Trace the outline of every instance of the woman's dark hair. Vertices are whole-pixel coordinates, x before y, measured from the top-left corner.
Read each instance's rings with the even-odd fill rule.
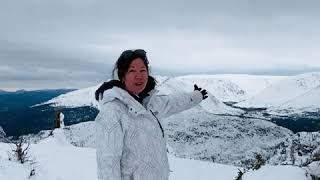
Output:
[[[146,55],[146,51],[145,51],[142,49],[139,49],[135,50],[126,50],[122,52],[115,65],[112,72],[113,78],[114,79],[118,79],[114,76],[117,75],[119,80],[122,81],[123,78],[127,72],[129,68],[132,61],[138,58],[142,59],[145,66],[146,66],[148,72],[149,74],[149,62]],[[118,74],[115,74],[116,73]]]
[[[151,75],[150,77],[149,63],[148,59],[146,55],[146,51],[145,51],[142,49],[139,49],[135,50],[127,50],[123,51],[115,64],[115,65],[112,72],[113,79],[118,79],[114,76],[117,75],[119,80],[122,84],[123,84],[122,80],[129,68],[132,61],[138,58],[142,59],[143,62],[147,69],[149,75],[148,77],[148,81],[146,87],[141,94],[143,94],[147,93],[154,88],[156,84],[156,80]]]

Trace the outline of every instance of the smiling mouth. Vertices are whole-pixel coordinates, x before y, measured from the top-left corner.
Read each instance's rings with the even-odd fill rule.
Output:
[[[138,82],[140,83],[135,83],[136,86],[140,86],[143,85],[143,82]]]

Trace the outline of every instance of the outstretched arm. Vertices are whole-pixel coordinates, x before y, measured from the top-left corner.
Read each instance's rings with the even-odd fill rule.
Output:
[[[199,104],[203,99],[207,98],[207,91],[197,87],[199,86],[195,85],[195,89],[193,92],[187,93],[175,93],[167,95],[161,95],[155,96],[154,101],[152,104],[152,109],[157,116],[161,117],[168,117],[172,115],[183,111],[191,108]]]

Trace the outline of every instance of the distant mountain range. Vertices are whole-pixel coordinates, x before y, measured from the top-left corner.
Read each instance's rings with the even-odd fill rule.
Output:
[[[0,94],[6,94],[10,93],[10,92],[0,89]]]
[[[312,117],[316,114],[320,114],[320,72],[315,72],[293,76],[267,76],[245,75],[190,75],[171,78],[163,76],[156,76],[158,83],[158,88],[162,93],[183,92],[192,91],[194,83],[208,90],[211,97],[200,105],[208,111],[215,114],[235,114],[255,116],[259,116],[263,118],[269,118],[273,116],[281,115],[281,117],[292,116],[299,116],[308,117],[308,112],[313,112]],[[58,97],[46,102],[48,104],[53,103],[57,106],[74,107],[88,106],[99,107],[93,96],[94,92],[99,86],[95,86],[75,91]],[[241,113],[239,109],[245,110],[245,113]]]
[[[320,131],[320,115],[315,109],[319,107],[318,94],[318,73],[310,73],[297,76],[284,77],[243,75],[190,75],[171,78],[163,76],[156,76],[158,83],[157,88],[161,94],[180,93],[193,91],[193,84],[197,84],[201,87],[207,89],[210,96],[198,106],[194,108],[170,117],[166,119],[165,132],[168,139],[169,151],[180,157],[198,159],[242,166],[249,165],[257,153],[263,154],[271,164],[288,163],[299,165],[312,155],[320,144],[318,132],[304,133],[295,133],[301,131]],[[97,115],[99,107],[98,103],[94,98],[94,92],[100,85],[96,86],[77,90],[62,94],[46,101],[39,101],[31,105],[31,113],[27,116],[22,112],[15,111],[21,116],[11,126],[16,127],[17,124],[22,124],[23,133],[18,129],[16,134],[28,134],[28,130],[33,128],[32,133],[38,132],[42,129],[51,129],[54,110],[61,110],[64,115],[66,125],[72,125],[65,128],[65,133],[70,141],[77,146],[95,147],[95,130],[93,121]],[[298,102],[303,111],[298,108],[285,110],[291,113],[278,115],[270,112],[276,112],[274,108],[280,107],[275,102],[284,99],[285,104],[292,106],[291,102]],[[37,139],[47,136],[48,131],[42,131],[39,135],[30,137]],[[6,131],[7,126],[3,126],[4,131],[9,135],[15,132]],[[272,106],[263,106],[268,102],[273,102]],[[247,103],[251,106],[239,105]]]
[[[320,90],[320,73],[308,73],[306,74],[289,77],[270,85],[252,97],[240,103],[236,104],[236,106],[244,107],[248,107],[271,108],[275,111],[280,110],[285,110],[290,108],[293,114],[296,110],[297,112],[304,111],[318,111],[320,108],[320,98],[319,94]]]
[[[290,129],[294,132],[305,131],[315,131],[320,130],[319,112],[320,102],[319,97],[320,73],[309,73],[296,76],[268,76],[246,75],[191,75],[175,77],[156,76],[158,83],[157,87],[161,93],[184,92],[192,91],[194,83],[208,90],[210,97],[200,104],[200,110],[213,115],[222,116],[232,116],[242,118],[249,118],[266,120]],[[35,133],[43,129],[47,129],[52,127],[52,120],[54,117],[54,111],[58,109],[64,113],[66,118],[65,121],[66,125],[86,121],[93,121],[98,112],[98,103],[94,98],[94,92],[100,85],[77,90],[46,90],[32,91],[4,92],[0,93],[0,111],[1,115],[0,124],[8,135],[19,135],[29,133]]]
[[[313,112],[320,109],[320,97],[318,92],[320,91],[320,72],[315,72],[293,76],[267,76],[245,75],[194,75],[182,76],[171,78],[163,76],[156,76],[158,83],[158,87],[162,93],[168,93],[176,91],[185,92],[193,90],[193,85],[195,84],[208,90],[208,91],[218,102],[232,102],[235,107],[248,108],[264,108],[276,110],[286,109],[289,108],[300,113],[302,108],[304,112]],[[69,93],[53,99],[46,103],[55,103],[56,105],[78,107],[86,105],[88,106],[92,105],[97,107],[97,104],[93,97],[94,92],[99,86],[94,86]]]
[[[32,108],[33,105],[50,100],[51,99],[62,94],[70,92],[76,89],[55,89],[53,90],[43,90],[29,91],[21,90],[14,92],[0,91],[0,125],[8,136],[15,136],[30,133],[36,133],[43,129],[47,129],[52,127],[52,123],[54,116],[54,108],[48,106],[46,107],[38,107]]]

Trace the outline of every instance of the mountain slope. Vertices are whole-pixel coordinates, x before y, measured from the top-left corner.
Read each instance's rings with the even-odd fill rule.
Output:
[[[254,158],[256,153],[259,153],[270,159],[278,147],[280,143],[295,136],[290,130],[278,126],[270,122],[256,118],[247,118],[243,115],[243,111],[226,105],[216,98],[213,92],[208,89],[209,93],[209,97],[194,108],[175,115],[165,120],[167,121],[165,128],[169,146],[171,152],[180,157],[199,159],[240,166],[245,166]],[[75,106],[92,105],[99,108],[93,97],[96,87],[76,91],[56,98],[50,101],[62,106]],[[166,77],[161,79],[158,88],[161,94],[178,93],[188,92],[192,91],[194,82],[200,82],[192,76],[184,77],[170,78]],[[93,125],[88,122],[83,128],[80,124],[75,128],[70,128],[67,136],[76,146],[94,147],[94,134]],[[295,79],[305,79],[306,83],[301,84],[311,84],[310,80],[314,75],[307,74],[296,77],[290,77],[294,79],[284,79],[280,82],[285,82],[289,81],[292,84],[296,84]],[[207,86],[214,82],[210,80]],[[309,89],[312,85],[305,85]],[[204,85],[199,87],[208,88]],[[276,87],[271,84],[271,88]],[[235,86],[226,86],[229,87],[237,87]]]
[[[297,97],[282,104],[278,106],[273,108],[273,109],[278,110],[283,110],[295,112],[301,112],[305,111],[312,112],[312,111],[316,112],[320,110],[320,85],[316,87]]]
[[[280,127],[270,122],[254,119],[244,119],[234,116],[220,116],[209,113],[198,106],[198,107],[186,111],[173,116],[165,120],[165,134],[168,139],[169,151],[180,157],[205,160],[221,163],[242,166],[246,166],[247,161],[254,159],[256,153],[264,154],[267,157],[273,154],[273,148],[293,134],[289,130]],[[95,123],[91,121],[81,123],[64,128],[65,136],[71,144],[81,147],[95,147]],[[49,134],[48,131],[39,134],[44,138]],[[34,142],[40,141],[37,135],[35,136]]]
[[[273,148],[282,141],[292,135],[292,132],[286,129],[267,121],[256,119],[240,118],[236,116],[223,116],[211,114],[199,107],[197,107],[167,118],[166,133],[168,137],[168,144],[171,150],[176,156],[186,158],[199,159],[240,166],[247,166],[249,161],[255,158],[255,153],[263,154],[266,157],[272,156]]]
[[[310,73],[289,77],[280,81],[277,83],[271,85],[263,90],[255,96],[245,101],[236,104],[236,106],[245,107],[274,107],[290,101],[294,101],[294,99],[320,85],[320,72],[316,72],[314,73]],[[305,99],[302,104],[302,106],[304,105]]]
[[[225,105],[221,102],[238,102],[247,99],[271,84],[286,78],[282,76],[265,76],[243,75],[232,75],[192,75],[176,77],[155,76],[158,82],[158,88],[161,94],[176,92],[189,92],[193,90],[193,85],[196,84],[200,87],[205,88],[211,94],[210,103],[207,105],[204,104],[204,108],[211,112],[215,112],[218,114],[228,113],[227,114],[240,114],[243,112]],[[45,104],[51,104],[55,106],[77,107],[84,106],[93,106],[98,108],[98,104],[94,98],[94,92],[100,85],[75,91],[58,97],[44,103]]]
[[[14,161],[8,161],[5,154],[11,149],[9,144],[0,143],[0,176],[1,180],[15,180],[28,179],[35,180],[39,179],[54,180],[97,180],[96,150],[92,148],[81,148],[73,146],[67,142],[62,131],[56,130],[54,135],[42,140],[36,144],[31,144],[30,155],[38,162],[34,166],[27,163],[23,164],[19,164]],[[201,180],[209,180],[213,179],[226,180],[235,179],[238,172],[238,167],[192,160],[177,158],[169,154],[170,171],[171,169],[170,180],[192,180],[196,179]],[[268,180],[272,179],[293,180],[311,180],[310,177],[305,175],[306,171],[302,168],[291,166],[264,166],[260,170],[254,171],[250,171],[244,175],[243,180]],[[30,173],[33,168],[36,175],[29,177]]]
[[[209,91],[217,98],[221,101],[225,102],[229,101],[238,102],[249,98],[255,95],[262,90],[270,85],[275,83],[287,77],[285,76],[259,76],[255,75],[233,74],[222,74],[218,75],[190,75],[178,77],[176,78],[184,82],[188,82],[190,85],[197,84],[204,87]]]
[[[210,113],[215,114],[220,114],[239,115],[243,113],[243,111],[242,110],[236,109],[226,105],[221,101],[212,93],[212,89],[208,89],[209,86],[207,86],[204,83],[202,87],[201,84],[198,84],[199,87],[207,89],[208,93],[208,97],[206,100],[202,101],[200,105],[202,108]],[[161,84],[160,84],[158,88],[160,94],[183,93],[190,92],[194,90],[194,83],[184,79],[181,79],[179,76],[178,78],[174,78],[168,79]]]
[[[89,106],[98,107],[98,103],[95,99],[94,94],[100,85],[97,85],[97,86],[81,89],[67,93],[68,94],[63,94],[50,100],[40,104],[36,104],[35,106],[45,105],[46,104],[50,104],[53,106],[73,107],[78,107]]]
[[[74,91],[66,94],[61,95],[46,102],[39,105],[52,104],[52,106],[74,107],[91,106],[96,107],[94,108],[99,108],[99,104],[94,98],[94,93],[100,85],[91,87]],[[160,94],[177,93],[181,93],[193,91],[193,83],[185,81],[179,80],[179,78],[156,77],[159,79],[158,89]],[[238,115],[244,112],[238,109],[233,108],[226,105],[219,100],[208,90],[211,94],[209,98],[202,103],[203,108],[212,113],[221,114],[229,114]],[[202,88],[207,88],[206,86]]]

